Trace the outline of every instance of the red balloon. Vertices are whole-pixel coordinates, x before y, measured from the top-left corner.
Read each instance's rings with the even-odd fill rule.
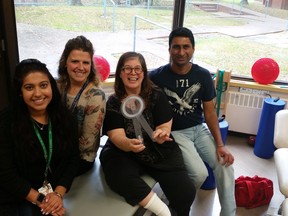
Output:
[[[280,69],[279,68],[279,64],[278,66],[277,62],[270,58],[262,58],[258,60],[253,64],[251,71],[252,76],[255,81],[261,84],[270,84],[274,82],[277,78],[279,74]]]
[[[97,72],[100,74],[101,81],[102,81],[106,80],[109,76],[110,72],[110,66],[107,60],[102,56],[98,55],[94,55],[93,58]]]

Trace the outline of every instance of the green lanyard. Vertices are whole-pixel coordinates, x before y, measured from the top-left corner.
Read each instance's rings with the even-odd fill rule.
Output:
[[[50,119],[49,118],[48,129],[49,147],[49,154],[47,154],[47,150],[44,143],[42,138],[34,122],[33,123],[34,130],[40,143],[43,150],[45,161],[46,159],[46,166],[44,176],[45,174],[45,180],[47,180],[48,171],[50,167],[50,162],[51,162],[53,146],[52,143],[52,127]]]

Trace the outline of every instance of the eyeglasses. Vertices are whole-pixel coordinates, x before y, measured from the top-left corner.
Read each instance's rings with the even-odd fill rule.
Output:
[[[144,71],[142,71],[142,67],[138,66],[134,67],[134,68],[130,66],[126,66],[121,69],[121,70],[125,72],[127,74],[128,74],[132,73],[133,69],[136,74],[140,74]]]

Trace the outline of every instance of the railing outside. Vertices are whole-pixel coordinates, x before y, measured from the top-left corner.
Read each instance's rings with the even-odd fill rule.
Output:
[[[113,7],[112,23],[112,32],[115,32],[115,22],[116,14],[115,16],[116,12],[115,14],[116,3],[112,0],[109,1],[112,3]],[[104,16],[106,19],[106,13],[107,15],[106,11],[107,5],[107,0],[104,0]]]
[[[140,16],[136,16],[138,15],[134,16],[134,26],[133,41],[133,51],[135,51],[136,45],[136,38],[137,22],[137,18],[149,23],[150,23],[157,26],[167,30],[170,31],[171,31],[171,28],[169,28],[165,26],[161,25],[157,23],[147,19]]]

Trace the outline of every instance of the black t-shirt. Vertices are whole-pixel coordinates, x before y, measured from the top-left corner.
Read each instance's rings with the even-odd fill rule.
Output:
[[[156,126],[160,125],[171,120],[172,114],[171,108],[168,103],[167,99],[160,89],[158,90],[154,90],[152,94],[149,99],[149,107],[144,109],[142,114],[153,131],[155,130]],[[107,131],[119,128],[125,128],[126,136],[130,138],[136,138],[135,132],[133,128],[133,120],[125,118],[122,114],[121,109],[121,102],[117,99],[115,95],[111,95],[108,100],[106,106],[106,112],[105,119],[103,125],[103,134],[107,134]],[[142,133],[145,138],[148,136],[145,130],[144,131],[142,127]],[[151,142],[151,140],[144,140],[147,142]]]
[[[150,72],[149,75],[150,79],[158,86],[163,89],[163,90],[167,96],[173,112],[173,121],[172,130],[178,130],[188,128],[199,124],[203,122],[203,115],[202,102],[212,100],[216,95],[215,89],[211,75],[209,71],[201,67],[196,64],[192,64],[192,68],[188,73],[184,75],[180,75],[173,72],[170,64],[168,64]]]
[[[111,155],[109,152],[114,151],[122,152],[124,154],[133,158],[143,165],[155,168],[161,170],[165,170],[184,169],[184,164],[180,148],[175,142],[172,136],[170,135],[173,140],[165,142],[162,144],[157,143],[152,140],[143,128],[142,128],[143,141],[146,147],[144,150],[138,153],[121,151],[108,139],[101,153],[102,162],[108,160]],[[172,112],[166,96],[159,88],[154,89],[149,99],[149,105],[144,110],[142,114],[145,119],[153,131],[154,131],[157,126],[172,120]],[[135,130],[132,119],[128,119],[123,116],[121,110],[121,103],[115,95],[111,95],[108,100],[106,106],[106,113],[103,125],[103,133],[107,135],[107,131],[119,128],[124,128],[127,138],[136,138]]]

